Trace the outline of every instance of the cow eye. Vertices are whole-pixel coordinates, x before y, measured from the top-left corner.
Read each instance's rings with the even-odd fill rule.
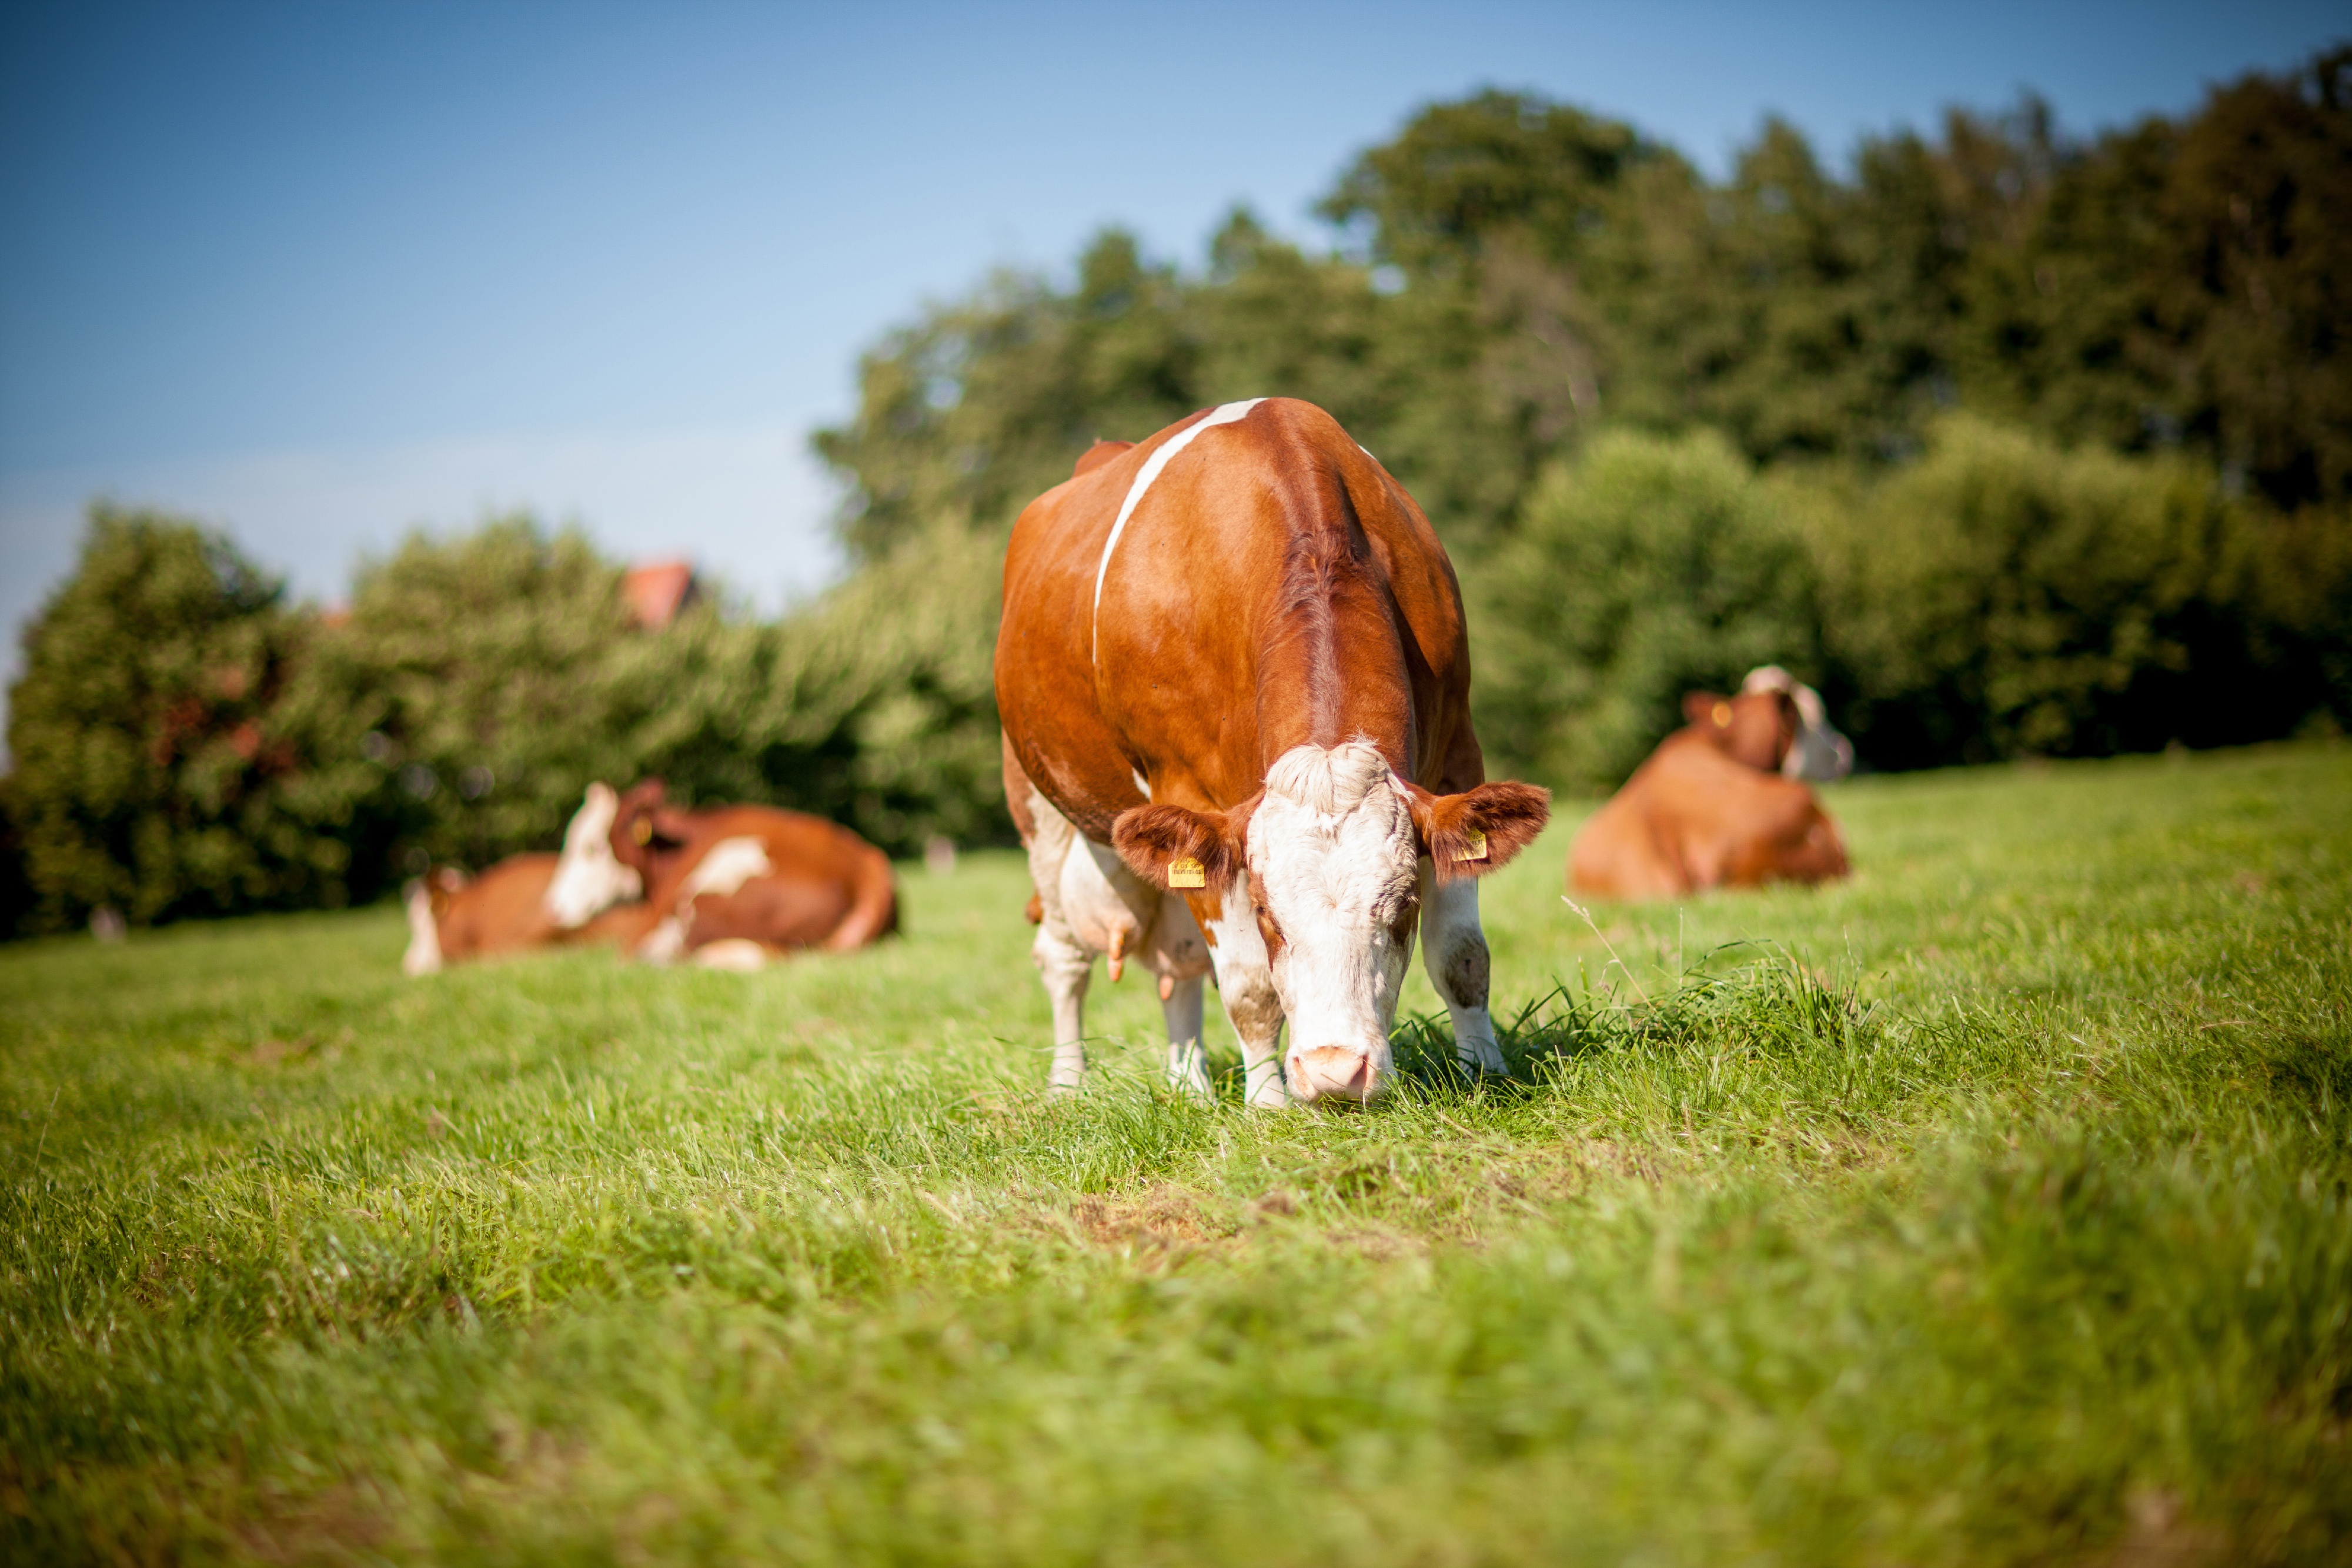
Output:
[[[1248,870],[1248,887],[1255,916],[1268,953],[1269,962],[1283,947],[1286,942],[1281,928],[1269,911],[1267,892],[1263,879],[1255,868]]]
[[[1270,961],[1279,954],[1285,946],[1285,940],[1279,925],[1261,904],[1255,910],[1255,916]]]

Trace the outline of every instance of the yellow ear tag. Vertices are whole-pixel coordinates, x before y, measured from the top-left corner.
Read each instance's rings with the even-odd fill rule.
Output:
[[[1197,859],[1184,855],[1171,860],[1168,867],[1167,882],[1170,889],[1205,889],[1206,884],[1204,865]]]
[[[653,829],[649,817],[640,817],[635,821],[632,836],[639,845],[648,845],[653,835]]]
[[[1483,831],[1474,826],[1465,826],[1463,830],[1463,848],[1455,857],[1457,862],[1472,862],[1484,861],[1488,858],[1488,845],[1486,836]]]
[[[1719,701],[1713,705],[1711,716],[1714,724],[1719,727],[1728,727],[1732,717],[1732,708],[1728,703]]]

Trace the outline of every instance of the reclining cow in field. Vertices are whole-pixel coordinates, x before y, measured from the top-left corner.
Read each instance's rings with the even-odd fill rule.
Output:
[[[1442,547],[1412,499],[1324,411],[1298,401],[1270,398],[1198,413],[1137,445],[1102,443],[1020,517],[1008,552],[995,674],[1009,800],[1028,851],[1041,921],[1033,953],[1054,1006],[1055,1088],[1082,1081],[1084,997],[1097,952],[1158,975],[1170,1040],[1170,1080],[1202,1095],[1210,1090],[1199,1047],[1202,977],[1213,969],[1243,1048],[1249,1103],[1300,1103],[1372,1101],[1394,1076],[1387,1036],[1417,930],[1465,1064],[1504,1071],[1488,1009],[1489,955],[1478,923],[1475,877],[1504,864],[1544,827],[1549,797],[1523,783],[1488,783],[1468,712],[1468,669],[1459,587]]]
[[[558,927],[579,928],[632,885],[645,889],[644,931],[631,946],[636,956],[662,963],[684,957],[709,967],[755,968],[775,956],[808,946],[843,952],[866,946],[897,930],[895,880],[887,856],[845,828],[814,816],[764,807],[733,806],[690,810],[669,807],[661,780],[645,780],[619,798],[597,785],[568,834],[562,864],[544,898],[546,915]]]
[[[633,881],[615,884],[613,899],[592,918],[568,928],[551,918],[542,905],[558,871],[561,857],[544,852],[511,856],[470,879],[452,866],[435,867],[409,885],[404,898],[412,937],[402,965],[411,977],[436,973],[450,963],[563,944],[610,942],[628,947],[643,938],[652,926],[646,904],[635,901],[640,885]]]
[[[1607,804],[1581,826],[1570,850],[1570,883],[1575,891],[1623,899],[1671,898],[1718,886],[1753,886],[1779,879],[1811,883],[1843,876],[1849,868],[1837,828],[1802,779],[1842,778],[1852,765],[1851,746],[1825,722],[1819,696],[1776,665],[1752,672],[1735,698],[1696,691],[1685,696],[1685,727],[1668,737]]]

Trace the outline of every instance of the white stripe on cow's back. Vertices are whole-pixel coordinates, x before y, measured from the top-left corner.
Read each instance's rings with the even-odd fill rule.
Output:
[[[1124,529],[1146,492],[1170,462],[1197,436],[1212,427],[1237,422],[1265,399],[1258,398],[1223,404],[1156,450],[1139,470],[1108,537],[1098,567],[1093,599],[1092,662],[1099,665],[1099,602],[1112,553]]]

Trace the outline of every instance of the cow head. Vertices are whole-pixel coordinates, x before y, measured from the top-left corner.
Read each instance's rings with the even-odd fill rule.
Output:
[[[1832,781],[1845,778],[1853,768],[1853,751],[1851,742],[1828,724],[1823,702],[1817,692],[1778,665],[1764,665],[1750,672],[1742,682],[1742,695],[1762,692],[1785,693],[1793,708],[1794,733],[1779,766],[1784,776],[1797,780]]]
[[[1130,867],[1162,888],[1188,884],[1255,915],[1290,1033],[1285,1067],[1293,1099],[1368,1102],[1384,1092],[1394,1071],[1387,1039],[1417,927],[1423,861],[1437,881],[1480,875],[1507,862],[1539,832],[1549,816],[1547,792],[1520,783],[1488,783],[1457,795],[1436,796],[1396,776],[1377,746],[1360,738],[1335,747],[1300,745],[1276,759],[1258,798],[1233,810],[1213,815],[1162,803],[1129,809],[1114,823],[1114,842]]]
[[[444,966],[445,958],[438,929],[457,893],[467,883],[465,874],[454,867],[432,867],[424,876],[409,882],[404,890],[404,904],[412,938],[403,959],[403,971],[413,977],[438,972]]]
[[[650,894],[662,888],[667,878],[691,857],[695,828],[691,814],[669,806],[664,780],[647,778],[621,793],[614,821],[607,837],[612,852],[620,863],[636,872]]]
[[[1737,762],[1762,772],[1779,771],[1791,747],[1801,721],[1790,695],[1781,691],[1744,692],[1733,697],[1702,690],[1685,694],[1683,704],[1685,719],[1712,744]]]
[[[637,869],[624,863],[614,853],[610,839],[619,807],[619,798],[609,786],[598,781],[588,786],[583,804],[569,824],[557,867],[542,901],[547,916],[561,928],[575,929],[616,903],[641,896],[645,883]]]

